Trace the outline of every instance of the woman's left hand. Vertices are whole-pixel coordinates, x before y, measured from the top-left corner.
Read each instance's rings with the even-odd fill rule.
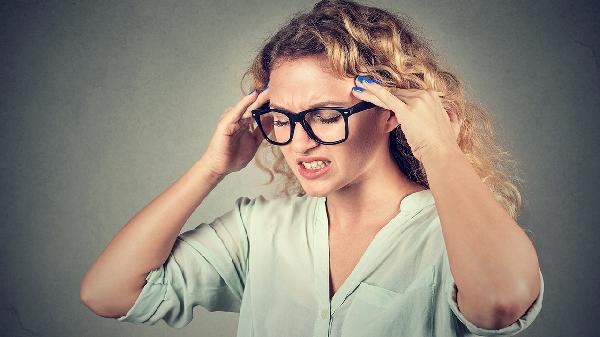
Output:
[[[457,143],[458,136],[460,129],[460,123],[455,113],[451,112],[446,112],[439,97],[441,93],[434,90],[410,89],[402,89],[394,87],[384,87],[374,82],[360,81],[364,77],[359,77],[355,83],[366,90],[360,92],[352,89],[353,94],[358,98],[364,101],[368,101],[387,110],[393,111],[398,122],[415,157],[420,161],[431,154],[440,151],[461,151]]]

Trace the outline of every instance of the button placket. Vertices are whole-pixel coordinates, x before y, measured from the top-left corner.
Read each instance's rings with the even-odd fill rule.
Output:
[[[328,263],[329,255],[327,240],[327,230],[327,218],[323,219],[323,215],[326,214],[326,210],[321,208],[325,204],[320,200],[315,209],[314,229],[313,246],[315,247],[314,256],[314,283],[316,291],[317,300],[316,315],[314,330],[314,337],[325,337],[329,336],[330,322],[329,279]]]

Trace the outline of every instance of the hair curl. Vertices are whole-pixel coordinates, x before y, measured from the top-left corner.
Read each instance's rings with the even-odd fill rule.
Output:
[[[455,75],[441,67],[437,56],[410,17],[402,13],[359,4],[352,1],[324,0],[315,4],[311,11],[297,13],[275,33],[268,37],[242,78],[242,91],[248,93],[243,88],[244,79],[249,75],[252,79],[251,90],[264,88],[277,61],[290,61],[307,56],[325,56],[335,76],[351,78],[361,75],[380,80],[384,86],[392,86],[408,89],[431,89],[445,93],[442,101],[444,108],[455,113],[461,124],[457,143],[482,180],[515,221],[522,204],[521,195],[516,185],[524,180],[518,177],[516,163],[498,143],[491,118],[483,106],[467,99],[462,84]],[[255,158],[256,165],[270,176],[265,185],[274,181],[274,173],[281,176],[283,181],[276,192],[276,196],[302,195],[306,193],[287,164],[278,146],[263,141]],[[411,180],[429,189],[426,173],[421,162],[415,158],[401,128],[397,127],[395,131],[390,133],[389,148],[400,170]],[[269,152],[273,161],[271,170],[262,161],[269,162]]]

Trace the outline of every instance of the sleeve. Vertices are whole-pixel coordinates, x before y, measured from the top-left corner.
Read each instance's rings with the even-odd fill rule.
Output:
[[[193,307],[200,305],[209,311],[218,311],[239,312],[246,280],[249,252],[249,242],[246,220],[255,205],[257,199],[250,199],[246,197],[239,197],[236,201],[233,209],[209,223],[202,223],[193,229],[178,235],[171,252],[164,264],[148,273],[146,278],[147,282],[130,310],[123,316],[117,318],[118,321],[149,325],[153,325],[162,318],[170,327],[181,328],[187,325],[193,318]]]
[[[510,325],[499,329],[485,329],[477,326],[466,318],[458,308],[457,297],[457,287],[450,271],[446,253],[445,255],[445,280],[444,288],[445,296],[450,306],[451,310],[457,318],[458,322],[462,323],[462,327],[457,327],[458,330],[465,330],[477,336],[512,336],[521,332],[531,325],[541,310],[544,291],[544,283],[542,274],[539,268],[540,278],[540,292],[537,299],[535,300],[526,313]]]

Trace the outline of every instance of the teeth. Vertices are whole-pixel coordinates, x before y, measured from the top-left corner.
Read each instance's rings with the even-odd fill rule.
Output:
[[[305,168],[312,169],[319,169],[324,167],[327,166],[329,162],[326,162],[318,160],[317,161],[309,162],[302,162],[302,163]]]

